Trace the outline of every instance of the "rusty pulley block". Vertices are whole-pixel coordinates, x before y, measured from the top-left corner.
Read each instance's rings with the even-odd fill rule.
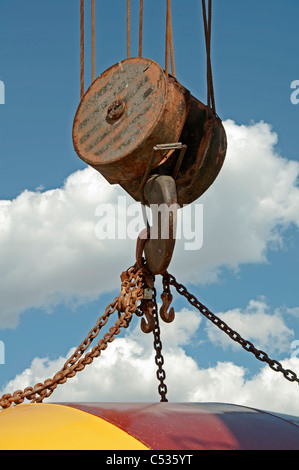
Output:
[[[138,57],[125,60],[111,67],[98,77],[86,92],[78,108],[73,124],[73,141],[75,150],[81,159],[97,170],[112,184],[120,184],[136,201],[140,201],[139,189],[153,149],[155,145],[181,142],[187,149],[176,177],[177,201],[180,206],[191,203],[202,195],[215,180],[223,165],[227,146],[226,136],[221,120],[206,106],[194,97],[171,75],[166,76],[160,65],[150,59]],[[166,149],[155,154],[150,174],[173,175],[178,157],[178,151]]]
[[[116,64],[107,70],[96,79],[84,95],[76,114],[73,127],[73,141],[75,149],[80,158],[98,171],[112,184],[122,184],[143,176],[147,163],[154,146],[161,143],[178,142],[187,117],[190,105],[190,94],[173,78],[165,74],[160,66],[154,60],[139,57],[125,60]],[[167,159],[169,151],[156,153],[153,163],[153,169]]]
[[[73,141],[75,150],[81,159],[101,173],[112,184],[119,184],[136,200],[147,206],[159,203],[176,204],[180,207],[191,203],[201,196],[212,184],[220,171],[224,161],[227,145],[226,136],[221,120],[206,106],[195,98],[175,78],[168,74],[153,60],[141,57],[125,59],[112,66],[94,81],[83,97],[76,113],[73,128]],[[150,240],[144,245],[145,257],[154,274],[163,274],[169,265],[174,247],[175,236],[167,240],[160,237],[154,239],[150,236]],[[176,223],[172,215],[168,214],[164,225],[170,227]]]

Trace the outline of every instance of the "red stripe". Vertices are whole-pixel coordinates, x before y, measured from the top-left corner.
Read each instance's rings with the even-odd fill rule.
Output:
[[[242,450],[275,449],[294,449],[299,450],[299,427],[289,422],[269,414],[248,408],[231,405],[210,404],[134,403],[62,403],[102,418],[120,428],[139,440],[151,449],[156,450],[229,450],[238,449]]]

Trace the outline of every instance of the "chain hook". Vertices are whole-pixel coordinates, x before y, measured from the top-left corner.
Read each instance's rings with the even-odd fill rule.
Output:
[[[175,318],[175,312],[173,307],[169,308],[172,302],[173,298],[173,297],[170,291],[170,277],[167,272],[163,276],[163,291],[161,295],[162,305],[160,309],[160,316],[163,321],[167,323],[171,323]]]
[[[142,302],[141,309],[146,319],[143,316],[141,319],[140,327],[143,332],[147,334],[153,332],[153,331],[155,327],[155,323],[153,315],[154,304],[150,301],[144,300]]]

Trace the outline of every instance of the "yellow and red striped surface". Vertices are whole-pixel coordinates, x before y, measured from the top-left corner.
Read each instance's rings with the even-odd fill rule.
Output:
[[[221,450],[243,450],[272,449],[299,450],[299,426],[295,417],[281,417],[254,409],[233,405],[218,404],[174,403],[59,403],[55,404],[24,404],[0,411],[0,450],[7,450],[41,450],[90,450]]]

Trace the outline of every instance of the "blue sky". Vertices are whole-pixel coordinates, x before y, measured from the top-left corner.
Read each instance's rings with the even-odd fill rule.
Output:
[[[117,295],[120,273],[133,263],[135,241],[110,240],[105,244],[97,240],[94,234],[96,205],[104,201],[115,204],[122,191],[107,186],[97,173],[89,171],[72,149],[72,123],[79,101],[79,1],[2,0],[0,8],[0,79],[5,85],[5,104],[0,106],[0,236],[1,268],[0,340],[5,344],[5,364],[0,364],[0,392],[27,386],[26,380],[40,381],[55,372],[60,360],[83,339],[107,304]],[[170,270],[179,281],[188,283],[191,291],[216,314],[223,314],[248,334],[252,342],[299,373],[299,358],[292,357],[292,342],[299,340],[298,259],[299,250],[298,187],[299,162],[298,145],[298,106],[291,103],[291,82],[299,80],[298,55],[298,24],[299,4],[294,0],[268,0],[260,1],[214,0],[212,53],[217,112],[224,121],[228,136],[229,150],[223,171],[213,186],[199,202],[204,204],[204,247],[197,252],[185,253],[182,244],[178,244]],[[227,345],[191,312],[184,311],[174,324],[163,329],[167,371],[175,400],[232,401],[264,408],[269,402],[265,381],[266,372],[263,365],[241,350]],[[204,37],[200,0],[173,0],[173,23],[177,78],[199,100],[206,102]],[[126,57],[126,0],[96,1],[96,74]],[[144,54],[164,66],[165,2],[157,0],[144,1]],[[150,353],[149,341],[133,325],[131,333],[111,349],[111,357],[116,359],[125,346],[130,353],[126,365],[138,369],[136,357],[145,365]],[[65,392],[58,392],[53,398],[71,401],[80,397],[87,401],[96,397],[82,384],[98,390],[96,399],[107,401],[107,396],[122,401],[108,386],[102,391],[91,373],[77,385],[67,384]],[[298,415],[295,398],[298,389],[270,370],[266,381],[281,392],[272,402],[274,409]],[[116,388],[124,379],[116,366],[108,368],[108,360],[100,358],[94,367],[97,375],[107,374]],[[187,392],[179,389],[180,378],[173,363],[201,381]],[[132,55],[137,55],[138,33],[138,1],[132,1]],[[90,85],[89,20],[90,2],[86,2],[86,84]],[[141,391],[127,379],[125,399],[138,400]],[[155,375],[144,378],[153,395],[141,395],[142,399],[156,399]],[[189,305],[175,296],[175,307],[178,312]],[[87,237],[84,226],[90,231]]]

